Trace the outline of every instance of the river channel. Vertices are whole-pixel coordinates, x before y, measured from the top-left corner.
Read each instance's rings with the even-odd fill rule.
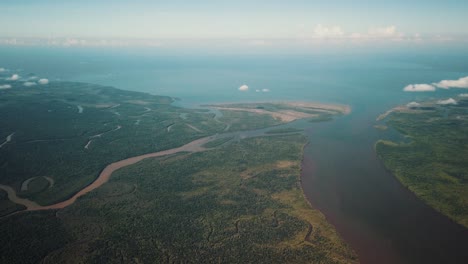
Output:
[[[334,226],[346,242],[357,252],[360,262],[365,264],[384,263],[468,263],[468,229],[456,223],[428,206],[400,184],[396,178],[384,167],[374,150],[374,143],[386,133],[374,128],[374,116],[358,109],[349,115],[329,122],[312,124],[305,130],[310,143],[305,148],[302,166],[302,185],[305,195],[313,206],[321,211]]]

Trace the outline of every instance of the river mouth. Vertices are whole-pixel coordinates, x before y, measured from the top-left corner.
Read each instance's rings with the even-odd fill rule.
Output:
[[[275,128],[291,127],[304,128],[309,143],[304,149],[301,180],[304,193],[312,206],[321,211],[334,226],[343,238],[358,254],[361,263],[465,263],[468,253],[465,249],[468,244],[468,231],[426,205],[407,190],[386,170],[374,152],[373,146],[379,136],[369,119],[359,114],[351,114],[325,122],[311,123],[306,120],[298,120]],[[105,177],[89,186],[69,200],[54,205],[37,208],[33,206],[29,210],[59,209],[70,205],[80,196],[104,184],[113,172],[121,167],[133,164],[145,158],[156,157],[161,155],[154,153],[132,158],[130,162],[123,161],[107,171]],[[233,132],[214,136],[233,137],[237,139],[258,136],[265,136],[270,127],[258,130]],[[171,154],[194,149],[177,148],[164,153]],[[208,142],[203,140],[189,147],[198,147]]]
[[[312,124],[306,131],[309,143],[304,150],[301,179],[304,193],[312,206],[321,211],[334,226],[343,238],[358,254],[361,263],[465,263],[468,257],[466,249],[468,242],[468,230],[432,209],[401,185],[391,173],[387,171],[375,153],[373,146],[379,135],[376,129],[359,114],[352,114],[349,116],[336,119],[330,122]]]

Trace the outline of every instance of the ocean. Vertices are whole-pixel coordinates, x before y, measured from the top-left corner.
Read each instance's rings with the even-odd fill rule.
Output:
[[[182,105],[194,105],[206,103],[222,102],[289,100],[301,100],[342,103],[351,105],[355,109],[369,111],[369,107],[377,106],[379,111],[409,101],[426,99],[432,96],[450,96],[460,91],[444,90],[433,93],[407,93],[401,91],[407,84],[437,82],[443,79],[457,79],[468,75],[468,52],[461,56],[448,51],[444,54],[435,54],[426,51],[415,54],[394,51],[389,54],[381,53],[336,53],[295,55],[266,54],[230,55],[198,54],[180,55],[175,52],[169,54],[147,51],[136,51],[128,49],[9,47],[0,47],[0,67],[6,68],[22,76],[35,75],[53,80],[79,81],[112,86],[123,89],[181,98]],[[238,92],[239,87],[245,84],[249,86],[249,92]],[[269,92],[255,92],[267,88]]]

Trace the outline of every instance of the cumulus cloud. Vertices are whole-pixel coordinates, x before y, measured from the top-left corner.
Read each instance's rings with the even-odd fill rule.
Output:
[[[459,94],[459,97],[468,97],[468,93],[462,93],[464,94]]]
[[[240,91],[248,91],[249,89],[249,87],[248,86],[244,84],[244,85],[241,86],[237,89]]]
[[[316,25],[313,31],[313,37],[316,38],[340,38],[344,36],[345,34],[341,28],[342,27],[336,26],[327,27],[320,24],[319,24],[317,25]]]
[[[377,28],[371,28],[369,31],[369,36],[376,38],[396,38],[403,37],[403,34],[399,32],[398,32],[396,27],[392,25],[392,26],[383,27]]]
[[[10,77],[6,79],[10,81],[15,81],[19,79],[21,77],[17,74],[14,74]]]
[[[441,100],[437,101],[437,104],[444,105],[456,105],[457,103],[457,101],[452,98],[450,98],[446,100]]]
[[[4,68],[0,67],[0,72],[5,72],[7,70]]]
[[[391,25],[392,26],[380,27],[374,27],[369,29],[367,33],[353,33],[349,35],[350,39],[356,42],[368,41],[385,40],[400,41],[405,40],[409,40],[413,41],[416,39],[421,40],[419,33],[413,36],[415,37],[405,37],[404,33],[399,32],[395,26]]]
[[[439,88],[447,89],[452,88],[468,88],[468,76],[455,80],[443,80],[437,83],[432,84],[436,86]]]
[[[29,82],[24,82],[23,85],[27,87],[33,86],[37,84],[35,82],[31,82],[27,81]]]
[[[464,77],[463,77],[456,80],[443,80],[439,82],[430,84],[411,84],[405,87],[403,90],[407,92],[418,92],[431,91],[435,91],[436,87],[439,88],[443,89],[456,88],[468,88],[468,76]],[[459,95],[463,97],[465,96]]]
[[[44,78],[43,79],[39,79],[38,82],[39,84],[44,85],[48,84],[49,82],[49,80]]]
[[[420,105],[420,103],[414,102],[415,101],[408,103],[406,106],[409,108],[415,107],[419,107]]]
[[[370,27],[367,31],[359,32],[352,32],[348,33],[343,30],[340,26],[325,26],[321,24],[317,24],[313,30],[312,34],[312,38],[316,40],[337,40],[341,41],[350,40],[356,43],[360,43],[380,41],[401,41],[420,42],[423,40],[420,34],[416,33],[412,35],[407,36],[402,32],[398,30],[396,26],[392,25],[385,26],[381,27]]]
[[[426,84],[411,84],[404,87],[403,91],[408,92],[422,92],[431,91],[435,91],[436,88],[432,85]]]
[[[0,90],[7,89],[13,88],[12,87],[12,86],[8,84],[4,84],[6,85],[0,85]]]

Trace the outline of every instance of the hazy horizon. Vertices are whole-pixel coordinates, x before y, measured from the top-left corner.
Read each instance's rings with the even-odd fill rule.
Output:
[[[144,47],[162,51],[177,50],[228,52],[280,52],[285,53],[316,52],[334,50],[409,48],[420,49],[441,48],[464,48],[468,42],[468,19],[464,10],[465,5],[459,1],[365,1],[304,1],[300,0],[284,2],[280,1],[238,1],[234,3],[230,1],[143,1],[55,1],[8,0],[0,2],[0,24],[8,26],[0,27],[0,45],[12,46],[115,47]],[[33,19],[34,23],[26,22]]]

